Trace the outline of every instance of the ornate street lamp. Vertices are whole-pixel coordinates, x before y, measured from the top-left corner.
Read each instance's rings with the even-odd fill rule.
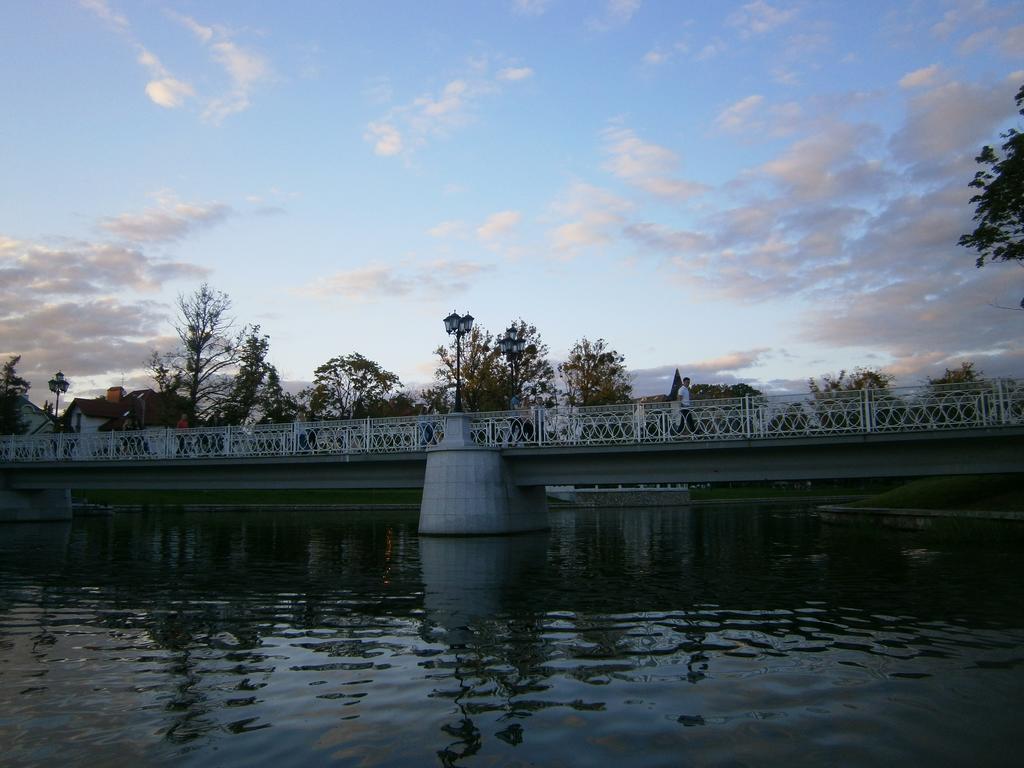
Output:
[[[518,367],[526,348],[526,341],[517,326],[511,324],[503,336],[499,337],[497,341],[500,351],[505,357],[510,367],[511,373],[511,382],[510,405],[512,400],[518,392]]]
[[[58,417],[59,403],[59,398],[62,393],[66,393],[70,386],[70,382],[65,377],[60,370],[48,381],[49,390],[56,395],[56,401],[54,409],[54,417],[58,427],[58,431],[60,431],[60,422]]]
[[[446,331],[449,335],[455,335],[456,341],[456,390],[454,412],[462,412],[461,387],[461,340],[472,328],[474,318],[469,314],[461,316],[454,312],[444,319]]]

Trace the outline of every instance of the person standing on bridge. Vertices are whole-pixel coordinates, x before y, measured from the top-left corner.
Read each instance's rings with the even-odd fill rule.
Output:
[[[690,378],[684,377],[678,393],[678,397],[680,404],[680,420],[678,428],[678,432],[686,432],[692,434],[694,430],[694,425],[691,407]]]

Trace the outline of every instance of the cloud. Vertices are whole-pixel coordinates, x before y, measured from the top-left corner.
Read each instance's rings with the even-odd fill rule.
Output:
[[[686,200],[702,193],[707,189],[705,185],[676,178],[672,175],[680,164],[678,156],[667,148],[641,140],[632,130],[614,127],[605,130],[602,135],[605,142],[604,150],[609,159],[603,167],[620,179],[655,196],[677,200]]]
[[[855,197],[880,191],[888,174],[881,162],[868,156],[868,144],[880,138],[879,128],[868,124],[854,125],[837,122],[821,125],[818,133],[797,141],[778,157],[760,166],[754,175],[773,181],[789,194],[803,201],[810,202]]]
[[[26,241],[0,236],[0,356],[22,354],[19,372],[30,378],[47,377],[60,367],[73,379],[116,371],[134,371],[143,367],[151,349],[167,349],[174,343],[159,334],[167,308],[152,301],[123,298],[138,293],[156,293],[165,283],[175,280],[197,280],[205,277],[209,271],[194,264],[152,257],[137,248],[102,242],[65,241],[50,243]]]
[[[530,67],[521,67],[515,68],[509,67],[498,72],[498,79],[512,82],[527,79],[533,76],[534,72]]]
[[[465,261],[438,260],[427,264],[417,265],[370,265],[329,275],[298,289],[299,294],[329,299],[341,294],[358,301],[406,297],[434,298],[468,290],[472,283],[481,276],[494,270],[493,266]]]
[[[506,234],[515,228],[519,223],[521,219],[521,213],[517,211],[506,210],[490,215],[483,224],[477,230],[477,235],[483,240],[493,240]]]
[[[915,70],[903,76],[899,81],[899,86],[904,89],[927,87],[934,85],[936,80],[942,72],[942,67],[937,64]]]
[[[602,15],[587,20],[587,27],[595,31],[604,32],[614,27],[623,25],[628,23],[639,9],[642,4],[641,0],[606,0]]]
[[[984,142],[990,140],[995,126],[1013,114],[1013,98],[1018,84],[1008,79],[994,85],[986,86],[957,82],[950,82],[916,93],[908,101],[906,121],[901,129],[892,136],[890,148],[899,161],[913,166],[932,167],[937,162],[945,162],[952,156],[967,154],[973,156]]]
[[[514,11],[520,15],[533,16],[543,15],[546,11],[549,4],[550,0],[513,0],[512,6]]]
[[[374,144],[374,153],[381,156],[391,156],[399,154],[403,149],[403,145],[401,133],[394,125],[384,122],[371,122],[364,133],[364,139]]]
[[[107,0],[79,0],[79,5],[85,9],[93,13],[98,17],[119,31],[127,31],[130,25],[126,17],[121,14],[116,12],[111,9]]]
[[[741,371],[757,367],[767,357],[771,356],[772,350],[764,347],[749,350],[735,351],[714,359],[682,362],[652,368],[631,370],[634,394],[638,396],[646,396],[669,393],[676,369],[680,370],[681,375],[691,377],[697,383],[734,384],[743,380],[736,374]]]
[[[271,69],[265,58],[260,55],[244,49],[230,40],[222,40],[210,45],[212,58],[222,66],[229,77],[231,86],[227,94],[210,100],[203,114],[204,119],[217,124],[230,115],[243,111],[251,105],[251,94],[257,85],[271,78]]]
[[[705,233],[691,230],[677,230],[655,223],[646,222],[627,225],[622,232],[629,239],[640,244],[647,250],[672,254],[683,254],[700,253],[711,248],[713,242]]]
[[[228,90],[221,95],[208,99],[202,114],[203,119],[214,124],[219,124],[229,116],[250,108],[252,94],[259,85],[272,79],[274,75],[272,67],[264,56],[241,46],[233,40],[230,31],[222,27],[205,25],[189,16],[168,10],[167,15],[190,31],[201,45],[209,51],[210,58],[221,67],[228,80]]]
[[[174,108],[182,106],[187,98],[195,95],[192,87],[186,83],[172,78],[162,78],[162,79],[150,81],[145,88],[146,93],[153,102],[165,108]]]
[[[741,37],[750,37],[763,35],[794,20],[798,12],[796,8],[784,9],[772,5],[762,0],[754,0],[731,14],[726,20],[726,24],[738,29]]]
[[[436,225],[428,230],[428,234],[437,238],[446,238],[450,237],[463,236],[466,230],[466,224],[462,221],[445,221]]]
[[[499,83],[515,83],[529,78],[534,73],[530,67],[504,68],[493,77],[488,74],[488,61],[474,61],[466,76],[449,80],[438,93],[423,94],[404,104],[393,107],[380,120],[371,121],[364,132],[364,140],[373,145],[375,154],[382,156],[396,156],[426,145],[430,139],[446,136],[472,121],[476,105],[483,99],[500,91]]]
[[[1007,30],[999,44],[1000,51],[1007,57],[1019,58],[1024,57],[1024,25],[1017,25]]]
[[[100,228],[113,235],[132,242],[141,243],[149,242],[153,243],[180,240],[198,229],[215,225],[225,220],[234,213],[231,207],[222,203],[192,203],[182,202],[167,194],[159,196],[159,207],[136,214],[125,214],[101,219],[99,223]]]
[[[203,277],[208,271],[192,264],[151,258],[138,249],[108,243],[74,242],[52,245],[23,241],[6,240],[7,246],[0,250],[0,295],[6,301],[19,302],[21,297],[30,293],[37,297],[116,293],[127,288],[138,291],[156,291],[166,280]]]
[[[760,109],[765,97],[755,94],[744,98],[723,110],[714,120],[714,125],[718,128],[729,133],[736,133],[746,130],[753,117]]]
[[[553,229],[551,235],[554,251],[563,258],[572,258],[584,250],[599,248],[612,242],[625,223],[625,214],[633,207],[632,203],[603,189],[576,181],[564,196],[553,204],[552,209],[556,217],[568,220]]]

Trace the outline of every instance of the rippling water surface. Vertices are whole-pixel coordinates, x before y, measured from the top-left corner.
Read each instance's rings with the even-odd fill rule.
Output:
[[[486,539],[418,538],[415,514],[388,512],[153,514],[0,527],[0,737],[5,765],[426,766],[1017,765],[1024,686],[1024,575],[1019,546],[936,543],[918,534],[825,526],[807,509],[737,507],[726,509],[556,511],[548,534]]]

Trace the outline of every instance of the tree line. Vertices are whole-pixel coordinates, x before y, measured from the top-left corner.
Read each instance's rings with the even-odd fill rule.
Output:
[[[268,361],[269,337],[255,324],[235,331],[229,313],[229,297],[203,284],[191,297],[179,297],[178,348],[168,353],[153,352],[148,363],[161,405],[160,423],[172,427],[183,414],[191,425],[232,425],[413,415],[451,410],[453,402],[455,355],[454,342],[434,349],[438,361],[433,383],[417,394],[403,387],[398,376],[358,353],[336,356],[316,368],[313,383],[294,395],[283,390],[276,366]],[[565,362],[555,367],[547,358],[548,350],[536,328],[520,320],[517,327],[528,343],[515,373],[502,356],[491,333],[477,326],[467,335],[463,375],[464,404],[469,411],[506,410],[513,391],[520,393],[529,404],[548,407],[561,403],[576,406],[615,404],[632,400],[632,386],[623,355],[610,348],[603,339],[577,341]],[[21,434],[25,429],[20,410],[31,384],[16,372],[21,355],[13,355],[0,367],[0,434]],[[863,389],[887,389],[895,377],[874,368],[860,368],[808,379],[809,391],[816,396]],[[757,396],[762,392],[746,384],[697,384],[690,387],[693,400]],[[971,361],[927,380],[931,386],[976,382],[984,376]],[[647,402],[667,399],[666,395],[643,398]],[[52,416],[52,406],[48,401],[43,408]],[[556,386],[556,370],[562,381],[562,388]]]
[[[203,283],[192,295],[178,295],[175,329],[179,344],[169,352],[154,351],[146,364],[160,401],[163,422],[170,427],[183,416],[190,425],[225,425],[398,416],[450,411],[454,397],[456,356],[455,339],[433,350],[437,360],[433,381],[419,392],[405,387],[397,375],[356,351],[330,358],[315,369],[311,384],[295,394],[284,391],[277,368],[269,361],[270,339],[258,325],[238,326],[231,313],[230,296]],[[565,361],[556,366],[548,358],[549,351],[536,327],[520,319],[513,324],[525,346],[514,367],[502,353],[493,333],[476,324],[462,341],[461,379],[464,408],[473,412],[508,409],[514,394],[530,405],[550,407],[558,403],[582,406],[627,402],[632,396],[632,384],[623,355],[610,347],[604,339],[579,339]]]

